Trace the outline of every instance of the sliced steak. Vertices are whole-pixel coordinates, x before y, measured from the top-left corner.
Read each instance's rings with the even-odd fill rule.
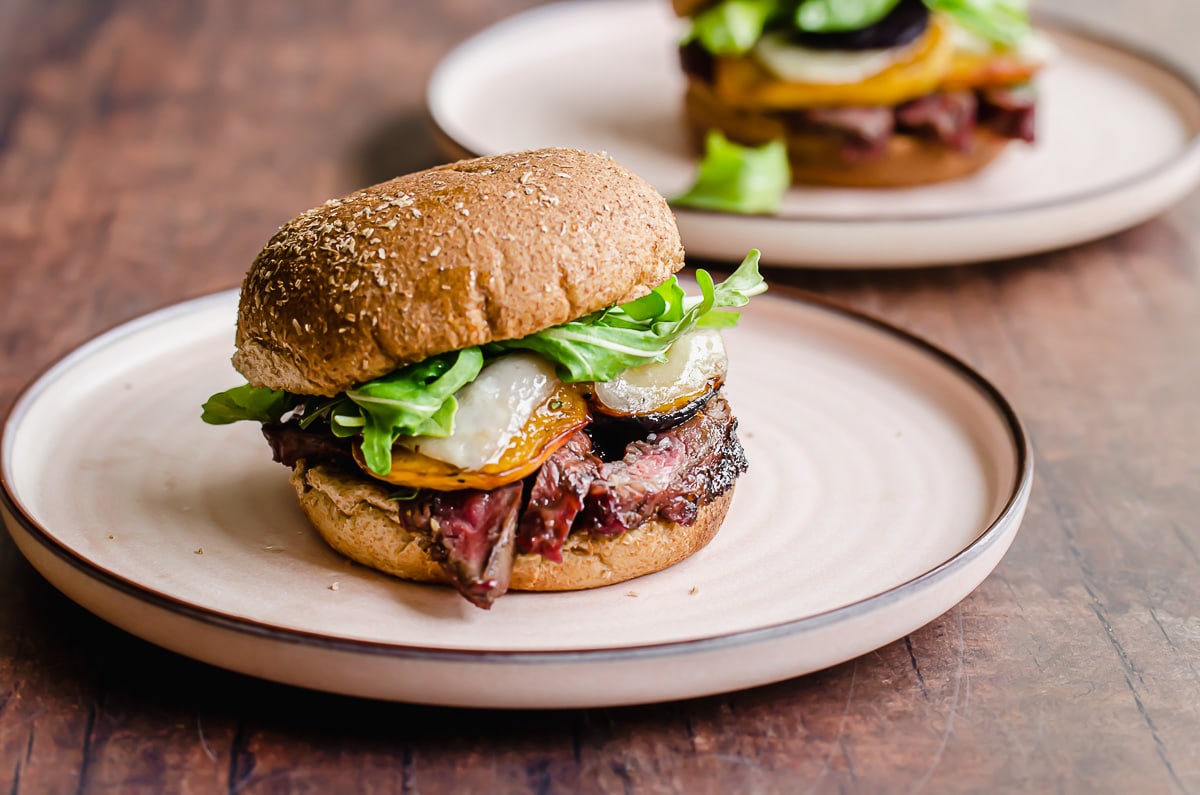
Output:
[[[327,429],[309,430],[302,429],[296,421],[279,424],[263,424],[262,431],[272,449],[274,460],[291,468],[300,460],[306,460],[311,467],[320,464],[333,464],[356,469],[348,440],[335,437]]]
[[[1036,139],[1036,91],[1030,84],[1011,87],[986,89],[980,93],[980,123],[997,134],[1009,138],[1032,142]]]
[[[604,464],[588,489],[584,506],[573,529],[604,535],[620,534],[658,516],[686,526],[694,522],[700,507],[731,488],[735,480],[747,467],[743,450],[736,436],[736,422],[723,396],[717,395],[694,417],[678,426],[629,445],[624,458]]]
[[[847,107],[824,107],[788,114],[790,122],[802,129],[813,131],[827,131],[839,136],[843,144],[842,156],[849,160],[865,159],[882,153],[893,135],[896,121],[894,108],[889,106],[851,106]]]
[[[522,484],[518,482],[488,491],[472,489],[448,492],[423,491],[413,503],[401,509],[400,516],[414,531],[428,533],[434,542],[427,550],[440,564],[460,593],[477,606],[487,608],[509,588],[515,550],[515,531],[522,495]]]
[[[557,563],[562,561],[561,549],[593,481],[599,474],[602,463],[592,452],[592,443],[588,435],[580,431],[576,433],[544,463],[536,475],[529,495],[527,507],[521,517],[517,533],[517,548],[520,552],[539,554],[549,560]]]
[[[978,102],[974,91],[949,91],[930,94],[898,106],[896,110],[896,128],[900,131],[927,135],[950,147],[964,152],[970,149],[976,125]]]

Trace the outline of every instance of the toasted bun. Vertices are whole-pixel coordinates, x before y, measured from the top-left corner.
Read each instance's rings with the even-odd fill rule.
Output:
[[[399,509],[396,503],[387,499],[389,491],[371,479],[321,465],[308,469],[301,462],[294,471],[291,480],[305,514],[330,546],[353,561],[404,579],[423,582],[449,582],[439,565],[424,552],[419,537],[408,532],[398,521]],[[700,509],[696,522],[687,526],[660,520],[651,521],[618,536],[602,537],[573,532],[564,545],[562,563],[549,562],[538,555],[517,554],[509,590],[530,591],[558,591],[586,589],[614,584],[664,569],[681,561],[707,545],[716,534],[726,514],[733,495],[732,488]]]
[[[788,128],[780,116],[750,110],[725,108],[700,81],[690,80],[685,99],[685,116],[696,150],[702,151],[704,138],[710,129],[719,129],[731,140],[747,145],[761,145],[781,138],[786,142],[793,183],[862,188],[905,187],[957,179],[978,171],[995,159],[1011,141],[983,128],[976,128],[969,146],[962,151],[933,140],[897,133],[890,138],[884,151],[862,160],[849,161],[842,154],[843,143],[834,135],[798,132]]]
[[[492,341],[520,337],[644,295],[683,265],[683,250],[674,218],[665,200],[650,185],[604,155],[564,149],[548,149],[466,160],[403,176],[312,209],[285,224],[257,257],[243,281],[233,364],[253,384],[304,394],[331,395],[432,355]]]

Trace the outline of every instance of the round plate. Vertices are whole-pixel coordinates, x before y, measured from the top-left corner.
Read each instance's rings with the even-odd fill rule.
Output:
[[[727,388],[750,463],[721,532],[707,548],[669,570],[608,588],[561,594],[509,593],[488,612],[471,606],[450,588],[403,582],[350,563],[323,544],[299,510],[286,477],[253,423],[208,427],[198,417],[208,395],[243,381],[229,366],[237,295],[227,292],[175,306],[117,328],[69,355],[27,389],[6,420],[0,462],[7,525],[22,552],[54,586],[95,614],[147,640],[208,663],[282,682],[365,697],[475,707],[574,707],[636,703],[704,695],[781,680],[850,659],[909,633],[958,603],[996,566],[1016,534],[1029,494],[1033,467],[1022,425],[997,391],[961,363],[893,328],[821,303],[772,295],[757,297],[737,328],[725,332],[732,364]]]
[[[1035,145],[1013,144],[988,168],[973,177],[939,185],[897,190],[793,188],[776,216],[745,216],[677,208],[678,223],[690,255],[739,261],[749,248],[761,248],[766,265],[839,267],[887,267],[953,264],[1025,255],[1087,241],[1147,220],[1184,196],[1200,180],[1200,92],[1176,71],[1114,44],[1048,21],[1039,24],[1058,44],[1059,56],[1039,77],[1039,140]],[[438,66],[428,87],[427,104],[448,148],[457,154],[485,154],[547,146],[566,146],[606,151],[669,197],[683,193],[695,176],[695,156],[688,148],[682,120],[683,79],[675,46],[684,28],[665,0],[577,0],[541,7],[511,18],[463,43]]]

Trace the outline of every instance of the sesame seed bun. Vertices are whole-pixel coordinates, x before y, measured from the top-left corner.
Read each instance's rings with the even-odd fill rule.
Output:
[[[332,549],[361,564],[407,580],[437,583],[450,583],[441,566],[424,552],[422,537],[409,532],[399,520],[399,504],[388,499],[390,490],[370,478],[323,465],[309,468],[302,463],[297,465],[290,480],[306,515]],[[569,535],[564,545],[562,563],[554,563],[534,554],[516,554],[509,591],[561,591],[586,589],[614,584],[661,570],[678,563],[707,545],[719,530],[733,496],[733,488],[701,507],[695,523],[687,526],[663,520],[651,520],[618,536],[595,536],[577,532]]]
[[[673,216],[665,200],[650,185],[604,155],[564,149],[549,149],[464,160],[400,177],[330,201],[287,222],[259,254],[243,280],[233,364],[252,384],[303,394],[332,395],[432,355],[497,340],[517,338],[644,295],[683,265],[683,250]]]

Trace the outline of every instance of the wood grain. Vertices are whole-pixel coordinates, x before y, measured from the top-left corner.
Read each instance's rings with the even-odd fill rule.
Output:
[[[1200,413],[1196,408],[1200,382],[1200,200],[1194,195],[1169,213],[1123,234],[1065,251],[989,265],[899,272],[771,271],[772,280],[817,291],[922,335],[977,367],[1009,397],[1031,430],[1038,466],[1033,499],[1018,541],[994,575],[960,605],[914,634],[857,660],[801,679],[729,695],[654,706],[540,713],[449,710],[360,701],[287,688],[214,669],[147,645],[90,616],[44,583],[5,536],[0,541],[0,788],[11,793],[260,793],[305,792],[496,793],[1200,792]],[[1,0],[0,5],[0,412],[38,371],[96,333],[154,308],[237,284],[253,255],[282,221],[332,195],[441,160],[423,116],[423,85],[437,59],[461,39],[533,0],[407,2],[152,2],[148,0]],[[1193,66],[1196,5],[1186,1],[1047,0],[1046,7],[1081,14]]]

